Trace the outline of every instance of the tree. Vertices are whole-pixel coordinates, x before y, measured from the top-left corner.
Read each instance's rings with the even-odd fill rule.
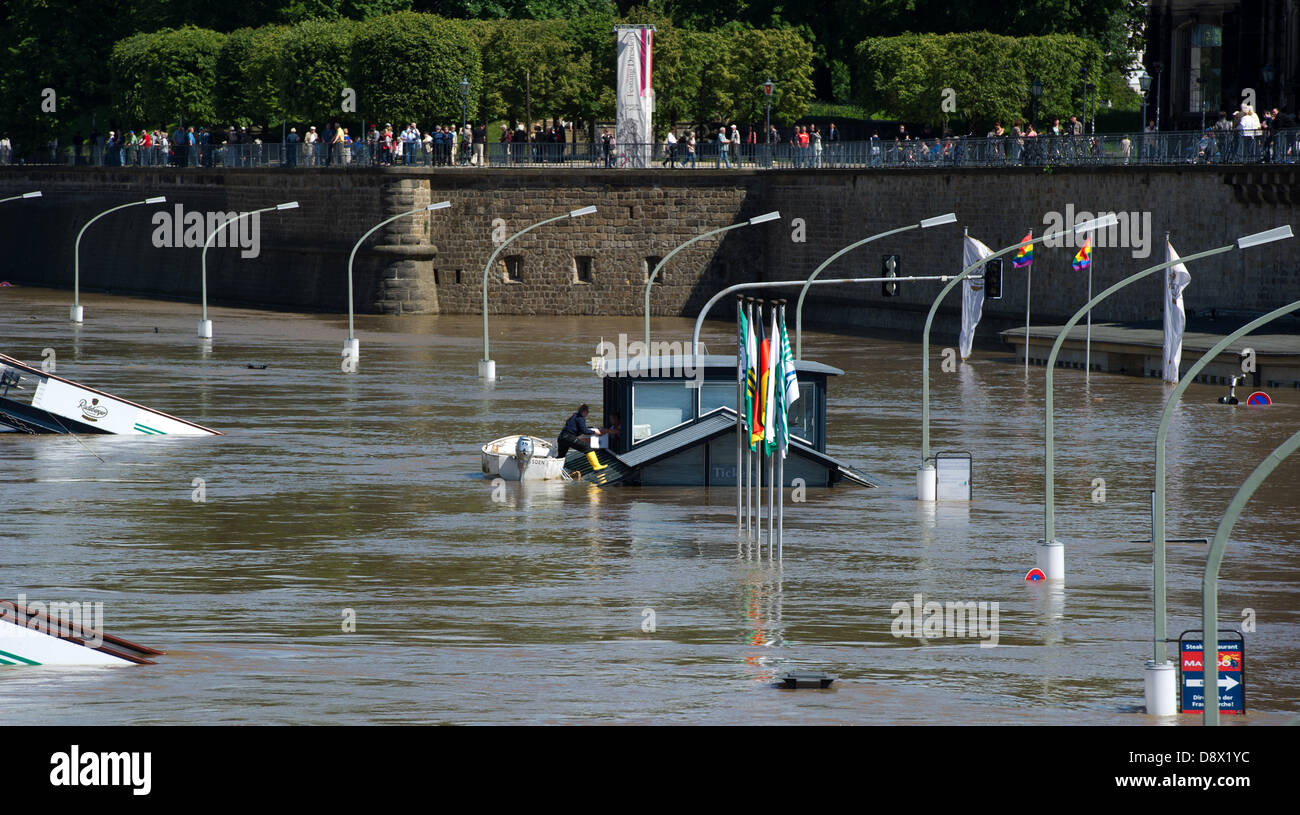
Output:
[[[358,25],[352,44],[352,74],[355,78],[359,112],[371,120],[412,121],[427,123],[459,121],[462,107],[461,79],[466,77],[470,83],[468,114],[475,116],[483,75],[479,49],[464,24],[424,14],[403,12],[369,19]]]
[[[331,22],[309,21],[291,27],[282,39],[277,79],[281,105],[287,119],[302,122],[319,121],[323,123],[340,114],[344,90],[350,86],[349,69],[352,59],[352,34],[357,24],[346,19]]]
[[[279,69],[284,43],[289,34],[290,28],[279,26],[267,26],[256,29],[240,29],[229,34],[218,55],[217,66],[217,116],[224,123],[245,126],[256,124],[266,125],[283,120],[284,108],[280,100]]]
[[[217,56],[224,42],[224,35],[207,29],[187,27],[179,29],[168,29],[150,34],[138,34],[121,41],[114,46],[109,62],[114,110],[121,118],[125,128],[135,123],[142,126],[176,122],[179,115],[192,122],[212,122],[216,115],[215,93]]]

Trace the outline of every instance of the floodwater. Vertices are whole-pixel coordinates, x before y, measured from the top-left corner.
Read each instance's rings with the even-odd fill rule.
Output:
[[[70,325],[65,292],[0,288],[0,351],[39,365],[43,349],[54,348],[59,374],[226,432],[218,438],[0,436],[0,594],[44,601],[103,602],[106,631],[167,651],[156,665],[105,669],[8,668],[0,672],[0,701],[9,724],[308,723],[970,723],[1144,724],[1142,669],[1151,652],[1150,547],[1148,504],[1155,425],[1166,389],[1154,380],[1062,370],[1058,377],[1058,537],[1067,544],[1065,588],[1024,582],[1042,532],[1042,368],[1025,373],[1004,350],[980,350],[955,374],[940,371],[938,352],[956,337],[935,337],[933,447],[974,454],[974,501],[925,506],[913,500],[919,436],[919,344],[823,334],[805,336],[805,356],[845,369],[830,385],[829,452],[891,482],[890,488],[810,489],[804,503],[787,502],[784,562],[773,566],[736,542],[733,489],[508,485],[497,495],[480,473],[479,445],[516,431],[553,438],[578,401],[600,403],[600,383],[587,364],[601,338],[639,337],[641,318],[494,318],[492,347],[500,381],[488,389],[475,377],[482,336],[480,317],[360,317],[360,372],[340,372],[344,317],[213,309],[216,342],[205,351],[196,337],[197,305],[103,296],[85,297],[86,323]],[[1225,717],[1226,724],[1289,722],[1300,698],[1300,459],[1283,464],[1253,500],[1234,532],[1220,580],[1221,625],[1236,628],[1250,608],[1258,630],[1246,635],[1247,718]],[[1218,387],[1192,386],[1170,434],[1170,537],[1210,537],[1233,492],[1253,467],[1300,424],[1300,392],[1278,392],[1270,409],[1223,408]],[[998,640],[895,638],[893,606],[923,601],[999,603]],[[1204,546],[1170,545],[1169,635],[1198,628]],[[771,685],[790,669],[827,671],[839,678],[830,691],[783,691]],[[656,337],[689,341],[690,321],[655,319]],[[703,337],[715,353],[726,350],[733,326],[717,321]],[[1093,502],[1095,478],[1105,479],[1105,502]]]

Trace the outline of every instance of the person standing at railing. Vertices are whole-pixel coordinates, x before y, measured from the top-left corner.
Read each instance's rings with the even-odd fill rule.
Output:
[[[299,139],[295,126],[289,129],[284,147],[284,163],[286,167],[292,168],[297,166],[297,154]]]
[[[601,141],[601,147],[604,160],[604,168],[608,169],[612,167],[613,159],[613,152],[615,145],[614,137],[607,128],[602,130]]]
[[[0,134],[0,165],[8,165],[12,163],[12,156],[13,150],[11,141],[8,133]]]
[[[686,155],[692,169],[696,168],[697,164],[697,147],[696,138],[694,132],[688,131],[684,139],[686,147]]]
[[[676,169],[676,161],[677,139],[671,127],[666,131],[665,144],[665,154],[662,162],[662,166]]]
[[[729,153],[730,141],[725,125],[720,127],[715,137],[717,148],[717,154],[715,160],[715,169],[721,169],[724,160],[729,170],[731,166]]]
[[[840,148],[840,134],[834,121],[829,126],[825,139],[829,162],[831,167],[835,167],[839,165],[841,158],[839,154]]]
[[[467,121],[462,127],[460,131],[461,153],[461,164],[468,167],[471,163],[472,151],[474,143],[473,130]]]
[[[1258,141],[1262,132],[1260,120],[1250,105],[1242,103],[1241,116],[1238,123],[1238,131],[1241,137],[1242,149],[1241,158],[1243,162],[1252,162],[1257,159]]]
[[[813,166],[820,169],[823,165],[822,163],[823,157],[823,141],[821,133],[816,125],[813,125],[809,128],[811,132],[808,135],[813,156]]]
[[[485,155],[486,125],[475,125],[472,130],[471,135],[473,147],[473,156],[470,162],[475,166],[482,167],[486,166],[485,161]]]

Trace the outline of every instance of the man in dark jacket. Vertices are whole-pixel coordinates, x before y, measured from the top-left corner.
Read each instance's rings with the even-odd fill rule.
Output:
[[[587,425],[586,418],[589,413],[589,406],[583,403],[576,412],[569,417],[557,440],[558,444],[558,456],[563,459],[570,448],[576,449],[585,454],[594,471],[604,469],[605,465],[600,464],[596,453],[584,437],[597,436],[602,434],[601,429],[591,428]]]

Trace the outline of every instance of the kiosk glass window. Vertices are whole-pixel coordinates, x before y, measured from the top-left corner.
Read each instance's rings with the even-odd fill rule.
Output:
[[[718,381],[716,382],[705,382],[700,389],[700,417],[704,416],[723,407],[735,409],[737,387],[735,382]]]
[[[694,389],[688,389],[685,382],[638,382],[633,385],[633,405],[631,422],[633,445],[668,430],[692,419],[696,394]]]

